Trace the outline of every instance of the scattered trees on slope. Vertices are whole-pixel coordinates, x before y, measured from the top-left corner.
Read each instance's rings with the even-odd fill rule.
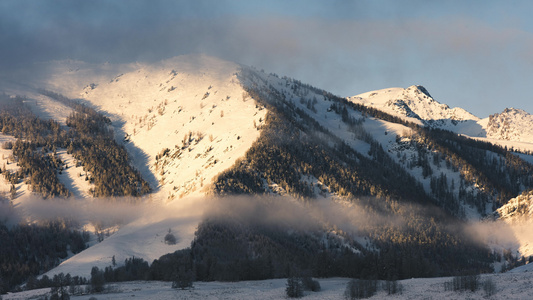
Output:
[[[13,151],[19,165],[22,169],[20,175],[28,178],[27,184],[32,185],[32,190],[41,194],[45,197],[67,197],[71,194],[58,180],[57,173],[62,170],[63,165],[56,152],[58,148],[65,148],[83,165],[85,170],[91,173],[90,179],[94,186],[91,191],[95,197],[124,196],[140,196],[152,191],[147,182],[143,180],[139,172],[130,165],[126,150],[114,140],[113,132],[109,129],[110,119],[91,108],[75,102],[55,93],[43,91],[43,93],[52,97],[57,100],[74,108],[73,112],[67,117],[66,123],[70,129],[66,130],[53,120],[44,121],[37,118],[24,104],[22,98],[15,98],[10,105],[5,107],[0,114],[0,126],[2,133],[15,136],[17,140],[13,146]],[[15,178],[9,173],[4,173],[15,184],[20,178]]]

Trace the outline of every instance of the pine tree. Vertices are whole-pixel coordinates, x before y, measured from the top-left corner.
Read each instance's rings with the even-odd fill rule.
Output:
[[[173,288],[178,288],[184,290],[184,289],[188,289],[193,287],[194,277],[193,271],[190,269],[186,269],[185,266],[180,266],[178,269],[177,273],[176,278],[172,285]]]
[[[303,287],[301,279],[298,277],[289,277],[287,280],[286,289],[286,293],[288,297],[293,298],[301,298],[303,295]]]
[[[100,271],[98,267],[94,266],[91,271],[91,280],[90,278],[91,290],[94,292],[102,292],[104,289],[105,280],[104,279],[104,272]]]

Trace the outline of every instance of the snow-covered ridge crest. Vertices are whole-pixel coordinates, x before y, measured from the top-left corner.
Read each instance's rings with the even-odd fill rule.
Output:
[[[427,90],[422,86],[414,85],[407,88],[392,88],[373,91],[347,98],[351,101],[373,107],[422,125],[432,125],[435,123],[442,123],[472,120],[476,121],[480,119],[463,109],[458,107],[452,108],[433,99]]]
[[[489,116],[486,130],[487,132],[487,137],[496,139],[517,141],[526,142],[533,142],[533,115],[530,114],[521,109],[507,108],[501,113],[497,113]]]
[[[452,108],[433,99],[427,90],[421,86],[414,85],[407,88],[391,88],[372,91],[348,98],[349,101],[372,107],[411,122],[424,126],[449,130],[461,134],[472,137],[486,139],[491,142],[504,146],[530,151],[533,147],[526,145],[509,143],[533,143],[533,115],[520,109],[508,108],[501,113],[493,114],[487,118],[481,119],[460,107]]]

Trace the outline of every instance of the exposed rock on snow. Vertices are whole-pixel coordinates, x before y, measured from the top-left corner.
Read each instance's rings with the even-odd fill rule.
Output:
[[[507,108],[501,113],[497,113],[489,116],[486,128],[487,133],[487,137],[497,139],[513,141],[528,142],[533,142],[533,115],[530,114],[521,109]]]

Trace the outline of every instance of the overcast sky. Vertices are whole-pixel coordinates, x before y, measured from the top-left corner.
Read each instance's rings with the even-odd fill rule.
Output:
[[[0,0],[0,68],[20,67],[21,63],[61,59],[75,59],[93,62],[117,62],[154,61],[183,54],[200,52],[292,77],[342,96],[349,96],[372,90],[393,87],[406,87],[416,84],[425,86],[436,100],[451,106],[460,106],[480,117],[501,111],[507,107],[521,108],[533,114],[533,98],[530,91],[533,81],[533,1],[378,1],[325,1],[303,0],[282,1],[222,0],[200,1],[126,0],[92,1],[74,0],[56,1]]]

